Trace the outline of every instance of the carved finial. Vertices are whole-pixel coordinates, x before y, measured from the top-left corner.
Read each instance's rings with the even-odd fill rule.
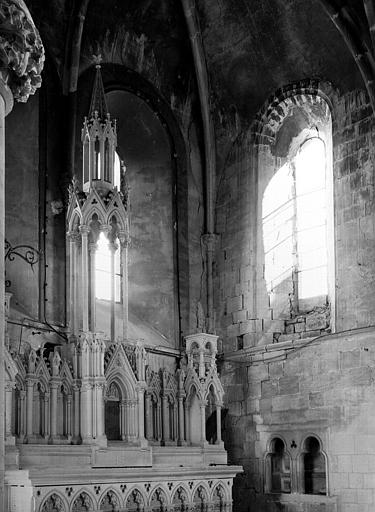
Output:
[[[100,53],[96,54],[98,55],[93,55],[93,60],[97,69],[100,68],[101,68],[102,57]]]

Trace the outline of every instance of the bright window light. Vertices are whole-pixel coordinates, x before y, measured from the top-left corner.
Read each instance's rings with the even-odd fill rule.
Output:
[[[109,242],[102,231],[99,237],[97,245],[98,246],[95,258],[95,290],[97,299],[111,300],[111,252],[109,248]],[[118,248],[115,252],[114,262],[115,270],[115,301],[120,303],[121,297],[121,285],[120,262],[120,251]]]
[[[285,280],[291,278],[293,271],[298,273],[298,299],[305,299],[326,295],[328,291],[327,274],[327,238],[326,173],[325,148],[324,142],[317,137],[308,140],[303,144],[293,162],[288,162],[279,169],[269,183],[263,195],[262,211],[263,238],[265,257],[265,279],[268,293],[272,291]]]
[[[118,152],[115,152],[114,157],[114,186],[117,187],[118,190],[120,190],[121,182],[121,168],[120,159],[117,153]]]
[[[319,138],[313,138],[306,141],[301,147],[295,159],[296,201],[296,211],[297,221],[296,236],[298,255],[298,298],[305,299],[322,295],[327,295],[328,291],[327,272],[327,228],[326,189],[326,167],[324,142]]]
[[[293,243],[292,237],[293,219],[293,177],[289,165],[287,164],[280,168],[271,180],[264,194],[262,206],[263,228],[263,237],[265,257],[265,277],[268,293],[272,290],[285,279],[286,275],[290,273],[293,263],[292,255]]]

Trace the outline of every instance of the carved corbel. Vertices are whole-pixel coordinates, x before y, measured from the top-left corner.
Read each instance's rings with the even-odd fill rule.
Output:
[[[37,88],[41,87],[41,73],[43,69],[45,57],[43,45],[38,31],[35,26],[28,9],[23,0],[1,0],[0,5],[0,68],[3,68],[1,73],[3,80],[11,91],[15,100],[21,102],[26,102],[30,94],[34,94]],[[12,106],[7,107],[10,110]]]

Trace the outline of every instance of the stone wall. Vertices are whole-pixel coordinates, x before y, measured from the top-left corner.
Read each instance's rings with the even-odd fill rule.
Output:
[[[290,317],[284,303],[271,307],[264,277],[264,256],[261,211],[262,194],[274,172],[286,161],[276,155],[273,145],[263,143],[255,144],[249,134],[245,133],[235,142],[227,160],[227,166],[219,182],[217,208],[217,231],[221,236],[220,248],[217,253],[216,284],[216,306],[219,332],[224,340],[225,350],[231,351],[237,348],[320,335],[330,329],[338,331],[375,324],[374,311],[371,305],[374,301],[375,248],[373,244],[374,232],[373,206],[374,200],[374,175],[373,170],[374,148],[374,130],[370,106],[364,92],[357,91],[340,98],[333,98],[332,122],[333,137],[334,255],[331,263],[332,283],[331,312],[317,310],[307,317]]]
[[[216,282],[216,306],[219,332],[223,340],[224,361],[222,373],[226,405],[229,410],[223,435],[230,462],[243,465],[246,472],[235,480],[234,503],[238,510],[305,512],[310,511],[360,512],[374,510],[374,411],[373,384],[375,365],[373,346],[375,253],[373,204],[374,198],[374,128],[371,109],[364,92],[356,91],[345,96],[332,98],[334,217],[334,241],[335,255],[333,264],[335,289],[332,299],[331,319],[327,322],[326,311],[289,318],[285,312],[271,308],[265,285],[259,190],[265,189],[265,182],[283,162],[264,139],[256,146],[247,133],[234,142],[218,191],[217,230],[221,235],[221,245],[217,255]],[[309,495],[301,493],[303,443],[309,434],[317,437],[327,458],[328,495]],[[292,493],[265,493],[266,456],[273,436],[278,436],[284,440],[291,459]]]
[[[338,512],[371,511],[374,507],[375,473],[374,457],[375,433],[373,381],[375,373],[375,350],[373,346],[374,329],[343,335],[329,335],[315,342],[313,338],[298,343],[286,342],[260,349],[252,349],[241,355],[228,355],[223,374],[228,411],[224,436],[230,462],[244,465],[245,474],[236,479],[237,484],[234,502],[239,510],[249,510],[265,511],[282,510],[289,511],[334,510],[335,500]],[[265,494],[265,460],[270,440],[278,435],[285,440],[292,462],[292,478],[297,480],[295,490],[300,489],[302,474],[300,459],[304,440],[309,435],[317,435],[327,456],[328,497],[297,493],[289,494]],[[270,505],[274,502],[285,505]]]

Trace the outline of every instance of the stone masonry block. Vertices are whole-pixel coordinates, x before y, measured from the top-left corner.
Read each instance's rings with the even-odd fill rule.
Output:
[[[313,313],[306,316],[306,329],[307,331],[324,329],[328,327],[328,325],[327,318],[325,313]]]
[[[269,364],[269,375],[271,379],[274,378],[278,378],[283,376],[284,372],[284,363],[282,362],[274,362],[273,364]]]
[[[284,321],[282,320],[272,320],[264,319],[263,322],[263,330],[266,332],[276,332],[283,333],[285,329]]]
[[[356,473],[369,473],[369,460],[373,457],[366,455],[363,454],[359,455],[356,454],[352,456],[352,460],[353,472]],[[364,484],[364,488],[368,486]],[[375,484],[374,482],[374,486],[375,488]]]
[[[250,265],[246,265],[248,266],[242,266],[240,269],[240,282],[246,281],[250,281],[252,278],[252,269]]]
[[[244,348],[248,347],[252,347],[256,345],[256,334],[254,333],[246,333],[243,338],[244,346]]]
[[[247,320],[245,321],[241,321],[240,326],[240,334],[253,333],[257,332],[256,331],[256,324],[255,320]]]
[[[227,300],[227,313],[233,313],[234,311],[238,311],[242,309],[243,298],[242,294],[234,297],[229,297]]]
[[[294,325],[294,329],[296,333],[304,332],[306,330],[306,326],[304,322],[299,322],[295,324]]]
[[[239,324],[232,324],[234,325],[229,325],[227,328],[227,336],[228,338],[233,337],[239,336]]]
[[[373,489],[375,488],[375,473],[370,473],[368,474],[364,474],[364,488],[368,488]]]
[[[268,369],[267,365],[261,364],[262,365],[257,365],[249,366],[247,372],[248,370],[248,382],[250,383],[258,381],[264,381],[268,379]]]
[[[309,393],[309,407],[311,408],[320,407],[324,406],[324,394],[321,392],[311,392],[313,393]]]
[[[239,310],[241,311],[236,311],[232,313],[233,323],[237,323],[246,321],[247,317],[247,311],[245,310]]]
[[[278,388],[277,381],[275,380],[266,380],[261,382],[262,399],[269,398],[270,398],[277,395],[278,393]]]
[[[360,349],[356,349],[351,351],[340,352],[340,365],[341,369],[345,369],[352,368],[360,366]]]
[[[358,489],[362,489],[363,487],[363,474],[361,473],[349,473],[349,487],[351,488]]]
[[[358,504],[373,504],[374,502],[374,494],[372,489],[357,489],[357,500]]]

